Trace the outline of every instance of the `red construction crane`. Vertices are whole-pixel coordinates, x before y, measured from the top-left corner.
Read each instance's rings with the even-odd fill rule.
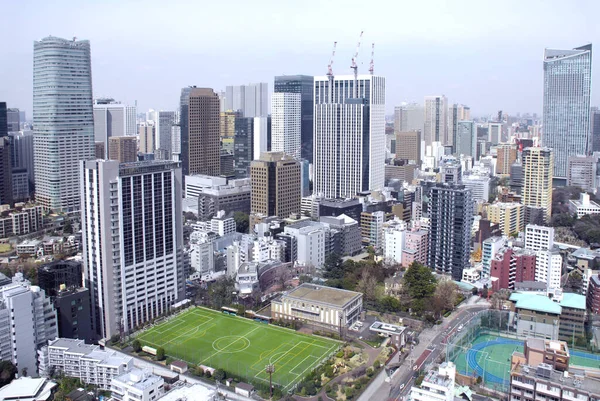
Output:
[[[373,43],[372,42],[372,47],[371,58],[369,70],[371,76],[372,75],[374,74],[374,48],[375,44]]]

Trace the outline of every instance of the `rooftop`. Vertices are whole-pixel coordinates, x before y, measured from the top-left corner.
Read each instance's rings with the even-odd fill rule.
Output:
[[[163,378],[137,368],[133,368],[127,372],[113,379],[120,382],[128,385],[137,389],[142,390],[155,385],[160,382],[164,382]]]
[[[536,379],[560,384],[563,388],[567,387],[575,388],[581,391],[587,391],[596,395],[600,386],[600,380],[595,378],[585,376],[585,372],[571,369],[567,372],[562,372],[555,370],[553,370],[551,366],[542,363],[536,367],[533,367],[525,365],[518,365],[510,371],[512,373],[516,373]]]
[[[561,307],[576,309],[586,310],[586,297],[582,295],[573,293],[564,293],[562,300],[560,303]]]
[[[313,284],[304,283],[287,293],[287,297],[302,300],[326,303],[334,305],[338,307],[343,307],[356,298],[362,297],[362,293],[340,289]]]
[[[370,330],[382,333],[389,334],[400,334],[406,330],[406,327],[397,325],[389,324],[378,321],[376,321],[370,326]]]
[[[510,300],[516,303],[515,308],[560,315],[562,311],[562,309],[560,305],[544,295],[519,293],[515,292],[510,295]]]
[[[45,378],[40,378],[22,377],[15,380],[0,389],[0,400],[11,400],[11,399],[24,401],[29,400],[45,400],[50,398],[52,389],[57,386],[57,383],[50,381]]]
[[[194,384],[175,388],[169,392],[159,399],[161,401],[179,401],[183,400],[190,401],[211,401],[215,395],[215,391],[203,386],[199,384]]]

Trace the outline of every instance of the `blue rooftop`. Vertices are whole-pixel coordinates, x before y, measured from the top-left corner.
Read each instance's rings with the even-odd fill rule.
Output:
[[[569,308],[576,309],[586,310],[586,297],[582,295],[573,293],[564,293],[562,300],[559,304],[563,307]]]
[[[529,294],[513,292],[510,297],[510,301],[516,302],[516,308],[552,314],[561,315],[562,309],[560,305],[544,295]]]

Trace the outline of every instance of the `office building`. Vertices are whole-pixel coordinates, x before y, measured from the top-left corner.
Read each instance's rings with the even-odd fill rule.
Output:
[[[462,180],[462,184],[467,188],[471,190],[472,196],[473,201],[478,202],[488,202],[490,195],[490,184],[491,180],[488,175],[472,174],[463,175]]]
[[[8,136],[8,111],[6,102],[0,102],[0,138]]]
[[[325,224],[308,220],[285,226],[284,233],[295,239],[296,249],[295,247],[296,258],[295,263],[300,266],[305,266],[319,269],[323,267],[329,246],[329,227]]]
[[[28,282],[24,280],[21,273],[17,273],[18,282],[13,279],[13,283],[0,287],[0,340],[0,359],[11,361],[17,367],[17,371],[21,372],[25,369],[29,375],[35,376],[37,372],[37,349],[58,335],[56,312],[50,300],[38,286],[30,286]]]
[[[86,40],[69,40],[53,37],[48,37],[34,43],[33,90],[34,163],[36,195],[36,201],[48,209],[69,213],[79,211],[80,206],[79,185],[79,161],[94,158],[94,129],[90,48],[90,43]]]
[[[396,149],[395,156],[396,160],[406,160],[420,166],[421,160],[421,131],[407,131],[409,132],[398,131],[396,134]]]
[[[319,218],[319,222],[327,225],[333,233],[334,230],[338,236],[339,234],[339,247],[332,252],[340,256],[350,256],[358,254],[362,250],[361,241],[361,233],[359,223],[355,220],[345,215],[341,215],[337,217],[325,216]]]
[[[490,221],[495,224],[498,224],[503,236],[513,236],[523,231],[524,225],[524,209],[522,204],[515,202],[507,203],[509,202],[498,202],[487,206],[487,215]]]
[[[234,165],[234,154],[224,150],[220,150],[220,162],[219,167],[221,176],[233,178],[235,174]]]
[[[439,367],[438,372],[431,370],[425,375],[420,385],[414,385],[411,389],[409,397],[410,401],[455,401],[455,388],[456,366],[451,362],[443,362]]]
[[[503,176],[510,176],[511,172],[511,167],[517,159],[517,145],[513,144],[503,143],[496,146],[497,152],[496,174]]]
[[[454,153],[458,156],[463,155],[475,158],[477,154],[476,148],[477,144],[477,127],[473,121],[458,121],[456,125],[456,130],[455,141],[453,145]]]
[[[228,215],[236,211],[250,214],[251,192],[250,179],[246,179],[228,180],[223,177],[193,176],[188,176],[185,178],[186,184],[186,198],[193,197],[197,197],[198,207],[198,218],[202,221],[210,220],[218,211],[223,210]],[[192,185],[188,185],[188,180],[193,180],[198,181],[198,186]],[[196,191],[194,187],[198,188]]]
[[[234,148],[233,152],[234,160],[234,173],[237,178],[245,178],[250,176],[250,164],[254,158],[253,154],[254,140],[254,118],[236,117],[234,124]]]
[[[155,147],[155,135],[156,131],[155,127],[152,122],[148,122],[139,126],[139,152],[145,154],[154,153]]]
[[[569,50],[545,49],[544,58],[544,90],[543,113],[543,131],[542,142],[544,146],[554,150],[554,166],[553,177],[566,178],[569,156],[585,155],[589,153],[592,146],[590,117],[591,109],[590,99],[591,95],[592,66],[592,44]]]
[[[359,199],[355,198],[351,199],[321,199],[318,205],[318,216],[331,216],[336,217],[344,214],[352,218],[357,221],[360,221],[363,208]]]
[[[106,146],[105,142],[95,142],[94,145],[94,154],[96,159],[105,159],[106,157]]]
[[[97,336],[92,329],[91,320],[92,313],[90,305],[90,289],[81,287],[61,289],[53,299],[53,303],[57,312],[58,328],[58,336],[65,338],[74,338],[81,339],[88,342],[94,342]]]
[[[568,158],[567,179],[567,186],[575,186],[589,192],[594,192],[596,188],[597,163],[598,159],[596,156],[571,156]]]
[[[173,304],[184,298],[183,235],[181,201],[181,170],[178,163],[163,161],[127,163],[120,164],[116,161],[95,160],[81,163],[82,241],[83,246],[84,276],[91,295],[92,317],[92,327],[100,338],[106,338],[119,333],[128,333],[138,326],[167,312]],[[143,293],[133,289],[144,287]]]
[[[384,224],[388,219],[388,215],[383,211],[375,211],[371,212],[362,212],[360,221],[362,241],[363,246],[371,246],[376,249],[382,249],[384,244],[383,239]],[[390,219],[393,216],[389,216]]]
[[[592,107],[590,117],[591,130],[592,142],[592,152],[596,152],[600,151],[600,109],[597,107]]]
[[[298,321],[335,330],[341,330],[342,327],[347,328],[357,321],[362,310],[363,294],[356,292],[313,284],[305,283],[285,293],[281,297],[271,302],[272,318],[277,319]]]
[[[297,93],[274,93],[271,100],[271,117],[272,121],[271,136],[271,151],[276,152],[283,152],[299,160],[301,156],[301,94]]]
[[[10,133],[11,141],[11,147],[12,169],[26,169],[30,184],[33,188],[34,182],[34,168],[33,145],[33,131],[19,131],[21,132]]]
[[[462,270],[469,266],[471,229],[473,218],[473,198],[470,190],[461,185],[445,184],[435,184],[428,188],[429,197],[428,210],[430,221],[429,248],[427,265],[440,272],[452,275],[453,279],[461,281],[462,277]]]
[[[314,93],[313,76],[299,75],[290,75],[286,76],[275,76],[274,83],[274,93],[299,93],[301,96],[301,147],[300,157],[307,160],[311,164],[313,161],[314,103]]]
[[[229,86],[226,87],[225,103],[225,110],[241,111],[243,117],[266,117],[269,112],[269,91],[267,83],[256,83],[247,85]]]
[[[520,160],[516,160],[510,167],[510,177],[509,182],[510,190],[516,194],[520,196],[522,193],[523,182],[523,178],[524,174],[523,165]]]
[[[12,197],[14,202],[20,202],[27,201],[30,196],[29,187],[29,183],[28,174],[26,169],[17,169],[13,168],[11,178],[12,176]]]
[[[38,276],[39,287],[44,290],[47,295],[54,298],[60,292],[61,288],[75,288],[82,287],[83,268],[81,262],[74,260],[65,260],[61,261],[56,261],[39,267],[37,272]]]
[[[128,163],[137,161],[137,139],[134,137],[123,136],[121,137],[111,137],[108,141],[108,159],[112,160],[116,160],[122,163]],[[143,129],[147,133],[148,127],[140,127],[140,133]]]
[[[13,202],[13,195],[12,159],[11,154],[11,138],[8,135],[0,137],[0,205],[4,205],[7,204],[12,206]]]
[[[181,161],[182,171],[182,176],[186,176],[189,175],[189,97],[191,92],[196,86],[185,87],[181,90],[179,114],[180,119],[179,123],[178,136],[177,133],[177,126],[174,126],[172,132],[172,151],[175,155],[179,155],[178,160]]]
[[[522,154],[523,174],[522,203],[526,206],[543,209],[545,222],[550,222],[552,204],[553,165],[560,162],[554,158],[554,151],[547,148],[534,148],[530,147],[524,149]],[[527,219],[528,223],[532,219]],[[566,164],[567,160],[562,161]]]
[[[20,113],[19,109],[15,108],[6,108],[6,115],[7,129],[8,133],[20,131]],[[2,114],[2,108],[4,107],[0,106],[0,114]],[[2,117],[0,117],[0,126],[2,123]]]
[[[173,147],[171,142],[173,142],[172,133],[173,126],[178,123],[179,117],[178,112],[174,111],[161,111],[163,110],[157,112],[155,127],[155,148],[162,151],[165,158],[164,160],[172,160]]]
[[[137,106],[128,106],[119,102],[115,102],[114,99],[103,98],[94,100],[93,110],[94,124],[94,136],[96,142],[101,142],[107,145],[109,138],[126,136],[135,137],[137,133]]]
[[[488,142],[493,145],[496,145],[501,143],[503,139],[502,136],[503,124],[500,122],[492,122],[488,123]]]
[[[300,182],[301,178],[300,163],[292,157],[281,152],[264,152],[260,159],[251,162],[251,210],[252,214],[259,214],[265,217],[272,216],[277,216],[281,218],[287,218],[291,215],[300,213],[301,191]]]
[[[111,381],[133,368],[133,358],[99,346],[86,344],[83,340],[62,338],[51,339],[39,352],[39,358],[40,374],[47,375],[51,372],[61,373],[66,376],[79,379],[82,383],[96,386],[104,390],[110,390]]]
[[[435,142],[439,142],[443,145],[451,145],[451,139],[448,134],[448,102],[446,97],[442,95],[443,96],[425,96],[425,114],[423,138],[426,146],[431,146]]]
[[[325,76],[315,77],[314,190],[314,194],[320,194],[328,198],[346,198],[355,196],[358,192],[382,189],[384,182],[385,148],[385,77],[369,75],[358,75],[355,81],[355,76]]]
[[[219,127],[220,135],[221,140],[228,138],[233,138],[235,134],[235,122],[236,118],[241,117],[241,113],[238,111],[227,110],[229,111],[224,111],[220,112],[220,123]]]
[[[586,298],[584,295],[572,293],[563,293],[560,302],[562,311],[561,311],[559,327],[559,340],[565,341],[575,347],[575,340],[586,336],[585,325],[587,321],[587,315]]]
[[[396,106],[394,110],[394,132],[403,132],[418,131],[423,132],[424,122],[424,107],[416,103],[409,103],[403,102],[400,106]]]
[[[183,137],[183,124],[182,127],[182,151],[185,153],[182,155],[183,163],[188,165],[188,175],[201,174],[215,176],[220,175],[220,121],[219,100],[217,95],[211,88],[194,88],[190,90],[188,100],[189,104],[186,115],[187,119],[188,129],[187,148],[185,147]],[[180,118],[184,118],[183,111]]]
[[[600,394],[600,380],[591,373],[583,369],[568,369],[571,357],[566,342],[530,338],[525,341],[523,353],[517,351],[511,356],[510,385],[509,391],[511,400],[567,401],[578,400],[596,400]]]

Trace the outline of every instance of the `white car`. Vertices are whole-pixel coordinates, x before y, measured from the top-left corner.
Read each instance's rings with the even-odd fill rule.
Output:
[[[405,385],[403,382],[400,386],[400,390],[404,389]]]
[[[462,330],[464,326],[461,324],[458,328],[458,332],[462,331]]]

